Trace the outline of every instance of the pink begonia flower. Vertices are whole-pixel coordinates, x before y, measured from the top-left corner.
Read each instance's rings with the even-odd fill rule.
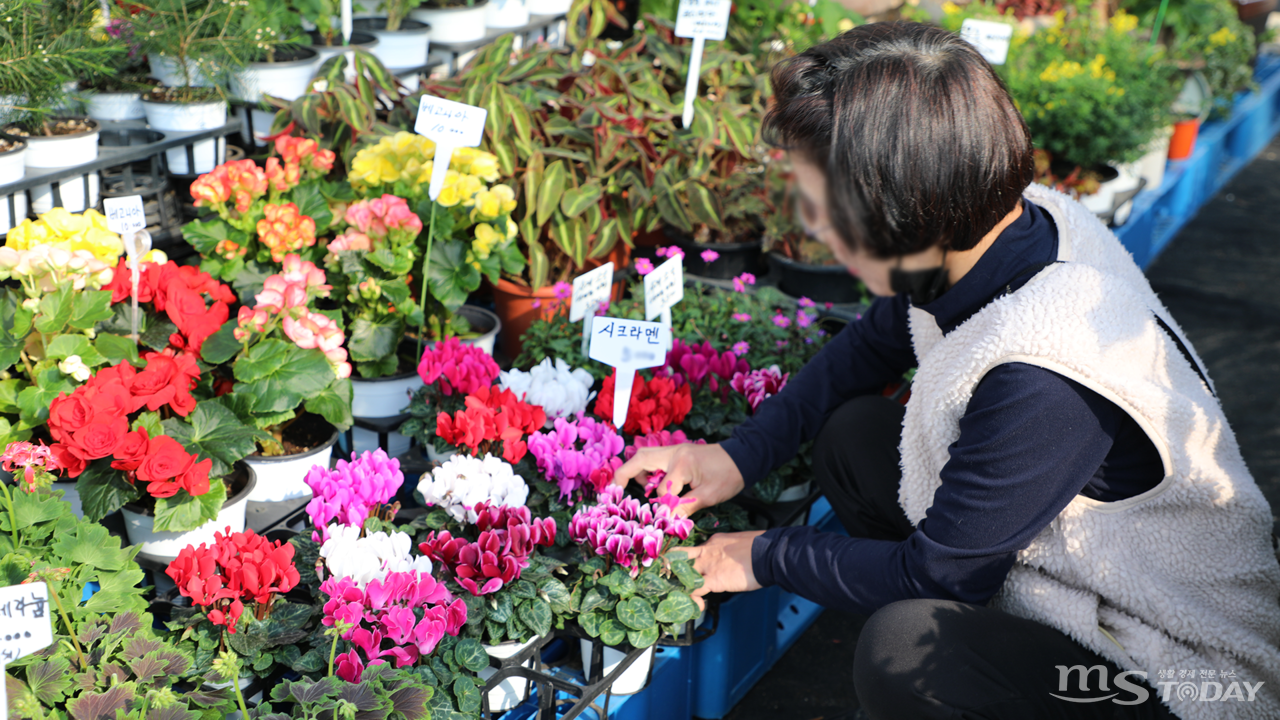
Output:
[[[714,262],[720,257],[719,253],[710,249],[700,252],[700,257],[704,262],[709,264]]]
[[[337,237],[327,245],[327,251],[334,254],[346,251],[358,251],[365,252],[373,250],[373,241],[366,235],[355,230],[351,230]]]
[[[753,413],[764,400],[781,391],[786,384],[790,374],[782,374],[777,364],[768,368],[756,370],[749,373],[736,373],[730,383],[733,389],[746,397]]]
[[[635,264],[636,270],[642,277],[650,273],[655,269],[652,261],[646,258],[638,258]]]
[[[422,231],[422,224],[420,218],[410,210],[407,203],[404,199],[385,193],[381,198],[358,201],[347,208],[346,222],[374,239],[383,240],[393,231],[405,231],[415,237]]]
[[[313,291],[314,295],[322,297],[327,296],[332,287],[326,284],[326,277],[324,271],[311,262],[303,260],[297,254],[290,254],[285,257],[282,263],[282,271],[280,275],[287,283],[302,285],[307,291]]]
[[[306,285],[287,281],[282,275],[272,275],[264,280],[263,291],[255,295],[256,307],[264,309],[273,314],[288,309],[305,306],[308,300]]]

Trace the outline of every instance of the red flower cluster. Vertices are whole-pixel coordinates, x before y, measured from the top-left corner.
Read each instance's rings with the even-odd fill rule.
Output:
[[[482,451],[494,453],[493,443],[502,442],[502,458],[513,464],[518,463],[527,453],[527,445],[523,437],[542,428],[546,421],[546,415],[542,407],[521,402],[511,391],[492,386],[479,388],[465,399],[465,407],[453,416],[441,411],[437,417],[437,434],[449,444],[467,446],[475,456]]]
[[[679,383],[668,377],[655,377],[647,382],[638,374],[633,385],[630,404],[626,421],[622,430],[632,436],[657,432],[682,422],[692,408],[691,390],[688,383]],[[611,419],[617,370],[604,381],[593,410],[596,415],[607,420]]]
[[[164,312],[180,331],[170,336],[171,348],[198,356],[205,339],[219,330],[229,317],[229,307],[237,298],[231,289],[195,267],[179,266],[171,261],[164,264],[141,263],[138,293],[138,303],[151,303],[157,313]],[[112,282],[103,289],[112,291],[112,304],[128,301],[132,295],[131,274],[126,260],[122,259],[113,276]]]
[[[432,533],[419,547],[420,551],[436,562],[442,563],[452,571],[459,584],[476,597],[495,592],[519,577],[522,570],[529,566],[529,559],[537,545],[550,546],[554,544],[557,527],[553,518],[532,519],[528,507],[490,506],[486,501],[474,507],[479,516],[476,523],[481,532],[476,543],[463,538],[453,538],[449,532]]]
[[[233,634],[246,602],[254,602],[259,607],[255,617],[262,620],[269,612],[275,594],[288,592],[299,583],[299,574],[293,563],[294,548],[290,543],[269,541],[250,530],[240,533],[230,533],[215,533],[215,541],[211,548],[202,543],[199,547],[187,546],[167,568],[165,573],[175,582],[182,596],[192,599],[194,605],[208,608],[207,617],[212,624],[226,626]]]
[[[197,497],[208,492],[211,460],[198,461],[180,443],[167,436],[150,437],[145,427],[130,431],[129,415],[144,408],[154,411],[166,406],[184,417],[194,409],[196,402],[189,392],[199,378],[199,367],[191,356],[148,353],[143,356],[148,365],[141,371],[126,363],[101,370],[70,395],[61,394],[51,403],[48,427],[55,442],[51,450],[58,463],[72,477],[78,477],[93,460],[112,456],[112,468],[128,473],[129,480],[148,483],[147,491],[155,498],[171,497],[181,489]]]

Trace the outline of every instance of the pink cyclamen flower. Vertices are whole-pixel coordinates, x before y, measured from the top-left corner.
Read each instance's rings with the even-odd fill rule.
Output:
[[[642,503],[634,498],[625,497],[622,488],[611,485],[601,491],[596,505],[580,506],[570,522],[570,537],[576,543],[584,545],[597,555],[608,558],[629,570],[633,578],[660,557],[667,537],[686,539],[694,527],[692,521],[675,515],[671,497]]]
[[[642,276],[649,274],[655,269],[652,261],[646,258],[640,258],[636,260],[635,266],[638,273]]]
[[[732,319],[739,322],[749,322],[752,320],[752,316],[747,313],[735,313],[732,315]]]
[[[733,289],[737,292],[745,292],[748,285],[754,285],[756,281],[754,274],[745,272],[732,279]]]
[[[742,357],[749,353],[750,349],[750,344],[745,341],[739,341],[733,345],[732,350],[737,356]]]
[[[480,348],[464,344],[454,336],[425,349],[417,371],[425,384],[431,385],[439,381],[441,392],[447,396],[456,392],[468,396],[479,388],[491,386],[500,373],[499,368],[492,358]]]
[[[700,252],[700,257],[704,262],[709,264],[714,262],[720,257],[719,253],[710,249]]]
[[[772,319],[772,321],[777,327],[785,329],[791,325],[791,320],[788,316],[781,314],[777,314]]]
[[[533,433],[527,441],[529,451],[534,457],[540,470],[545,473],[548,480],[557,483],[561,497],[567,497],[580,490],[594,489],[598,491],[612,480],[612,475],[622,464],[621,455],[625,444],[620,435],[607,423],[583,416],[576,420],[556,419],[552,429]]]
[[[330,523],[360,528],[375,507],[388,503],[402,485],[404,478],[398,459],[390,458],[382,449],[367,451],[349,461],[339,460],[333,470],[321,465],[312,466],[304,480],[314,497],[305,508],[314,526],[322,531],[312,536],[315,541],[326,540]]]
[[[746,397],[753,413],[764,400],[781,391],[786,384],[790,374],[782,374],[777,364],[768,368],[756,370],[749,373],[736,373],[730,383],[733,389]]]

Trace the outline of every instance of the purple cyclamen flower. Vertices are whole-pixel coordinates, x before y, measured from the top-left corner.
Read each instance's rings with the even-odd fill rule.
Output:
[[[598,490],[612,480],[612,475],[622,464],[621,457],[625,443],[609,424],[584,416],[572,421],[561,418],[555,419],[552,429],[533,433],[527,441],[529,451],[534,457],[540,470],[546,474],[548,480],[557,483],[563,498],[581,489],[592,488]]]
[[[366,452],[351,461],[339,460],[332,471],[320,465],[312,467],[305,479],[314,496],[307,506],[307,511],[317,532],[312,536],[318,541],[322,541],[321,533],[333,522],[354,527],[361,527],[375,506],[388,503],[403,483],[404,477],[398,460],[391,458],[380,448],[371,452]]]

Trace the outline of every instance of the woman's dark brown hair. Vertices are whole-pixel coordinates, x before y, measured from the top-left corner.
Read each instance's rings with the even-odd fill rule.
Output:
[[[772,72],[775,102],[763,121],[764,139],[771,144],[800,153],[826,170],[829,208],[834,227],[849,246],[882,258],[916,253],[937,245],[957,251],[970,249],[1016,206],[1022,191],[1033,181],[1034,165],[1029,132],[1002,82],[975,48],[948,31],[914,22],[865,24],[776,65]]]

